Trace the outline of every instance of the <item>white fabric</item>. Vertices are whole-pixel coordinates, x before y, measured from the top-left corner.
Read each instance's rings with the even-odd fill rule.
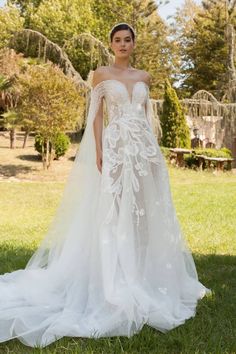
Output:
[[[27,264],[26,269],[5,274],[0,277],[0,341],[5,341],[16,337],[28,346],[45,346],[64,336],[93,337],[101,337],[123,335],[128,337],[139,331],[145,323],[163,332],[167,331],[183,323],[187,319],[195,315],[197,301],[210,291],[199,282],[192,256],[183,238],[171,198],[167,169],[158,144],[151,128],[151,112],[148,86],[141,81],[135,83],[131,98],[124,83],[117,80],[103,80],[92,90],[86,129],[80,147],[65,187],[62,199],[45,239]],[[103,97],[108,111],[109,122],[103,131],[103,167],[101,175],[96,166],[95,141],[93,131],[93,122]]]

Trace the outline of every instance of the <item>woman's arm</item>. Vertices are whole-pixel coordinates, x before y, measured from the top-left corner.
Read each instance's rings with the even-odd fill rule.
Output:
[[[102,170],[102,143],[103,123],[103,99],[102,99],[99,106],[98,110],[94,119],[93,126],[94,134],[96,145],[96,151],[97,161],[96,161],[98,169],[101,174]],[[92,84],[93,88],[101,81],[102,72],[101,68],[97,68],[94,72],[93,76],[93,80]]]

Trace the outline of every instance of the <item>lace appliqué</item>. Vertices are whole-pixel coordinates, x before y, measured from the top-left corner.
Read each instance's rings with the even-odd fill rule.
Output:
[[[139,224],[140,218],[145,215],[145,210],[141,202],[144,200],[140,196],[140,184],[144,178],[148,175],[150,167],[150,163],[158,164],[159,160],[157,156],[157,142],[149,123],[145,114],[144,106],[140,104],[133,106],[122,104],[112,104],[110,107],[110,114],[111,120],[105,130],[103,138],[103,176],[102,187],[103,191],[113,195],[113,202],[109,213],[105,222],[109,223],[112,219],[114,211],[119,210],[122,193],[128,193],[132,204],[132,211],[136,217],[136,223]]]

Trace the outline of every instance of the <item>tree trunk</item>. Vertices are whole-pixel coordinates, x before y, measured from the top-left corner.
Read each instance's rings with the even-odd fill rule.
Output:
[[[234,56],[235,46],[235,33],[233,25],[228,23],[226,27],[226,35],[228,47],[228,63],[229,81],[236,81],[236,72],[234,63],[234,59],[235,55]]]
[[[46,170],[46,158],[44,144],[44,139],[42,142],[42,155],[43,169]]]
[[[48,169],[50,165],[50,161],[49,156],[50,155],[49,150],[49,140],[47,137],[46,142],[46,168]]]
[[[228,49],[227,57],[228,77],[228,89],[226,95],[226,96],[231,103],[232,103],[236,102],[236,73],[234,61],[235,57],[235,33],[234,26],[232,22],[233,15],[236,3],[236,1],[235,0],[231,1],[230,0],[226,0],[225,4],[226,8],[226,24],[225,33]]]
[[[29,131],[27,129],[25,132],[23,144],[22,148],[25,148],[26,147],[26,143],[29,135]]]
[[[15,148],[15,128],[11,128],[13,129],[10,129],[10,148],[13,149]]]

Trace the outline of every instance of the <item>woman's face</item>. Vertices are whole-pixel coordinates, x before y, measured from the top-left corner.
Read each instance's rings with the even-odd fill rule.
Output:
[[[122,58],[123,57],[129,57],[131,54],[135,46],[135,44],[132,38],[130,30],[118,30],[114,35],[111,43],[110,44],[111,48],[113,51],[115,56],[118,57]]]

